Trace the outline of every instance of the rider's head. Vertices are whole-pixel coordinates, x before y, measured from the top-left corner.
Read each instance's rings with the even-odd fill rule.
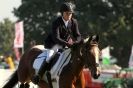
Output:
[[[62,15],[65,20],[70,20],[72,16],[72,13],[74,13],[74,7],[72,3],[70,3],[66,2],[62,4],[60,8],[60,11]]]

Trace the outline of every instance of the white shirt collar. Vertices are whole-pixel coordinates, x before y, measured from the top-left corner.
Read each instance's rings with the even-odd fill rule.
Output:
[[[68,21],[65,21],[63,17],[62,16],[63,22],[64,22],[66,27],[68,26],[69,19]]]

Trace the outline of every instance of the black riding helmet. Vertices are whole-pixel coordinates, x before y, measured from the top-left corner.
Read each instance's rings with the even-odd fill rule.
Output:
[[[68,11],[74,13],[74,5],[73,7],[72,3],[70,3],[66,2],[62,4],[60,8],[60,12],[62,13]]]

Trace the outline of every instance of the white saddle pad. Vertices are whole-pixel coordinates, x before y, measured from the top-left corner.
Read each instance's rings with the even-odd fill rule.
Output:
[[[58,60],[55,65],[54,65],[50,71],[52,78],[55,78],[60,75],[61,72],[64,66],[65,66],[69,63],[71,56],[70,51],[71,53],[71,49],[68,49],[64,51],[60,56]]]

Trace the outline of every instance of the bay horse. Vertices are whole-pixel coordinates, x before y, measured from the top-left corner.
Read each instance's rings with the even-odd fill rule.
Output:
[[[70,59],[67,64],[63,67],[60,73],[58,78],[58,82],[54,85],[54,83],[50,85],[50,83],[49,83],[45,80],[44,79],[39,82],[38,86],[41,88],[85,88],[85,81],[83,73],[83,70],[85,66],[89,68],[91,73],[92,77],[96,79],[99,77],[101,70],[100,65],[99,67],[99,62],[100,50],[98,46],[98,43],[99,37],[95,35],[93,36],[88,37],[90,38],[82,39],[84,40],[80,43],[75,45],[68,50],[70,50],[70,54],[68,55],[71,55]],[[42,53],[44,49],[44,46],[42,45],[36,45],[27,51],[23,54],[20,60],[19,65],[17,69],[12,75],[10,79],[8,81],[2,88],[13,88],[19,81],[20,83],[20,88],[29,88],[30,85],[28,84],[33,80],[31,80],[34,74],[35,76],[35,69],[33,69],[33,63],[35,59],[36,59],[38,55]],[[55,80],[51,80],[51,82],[53,81]]]

